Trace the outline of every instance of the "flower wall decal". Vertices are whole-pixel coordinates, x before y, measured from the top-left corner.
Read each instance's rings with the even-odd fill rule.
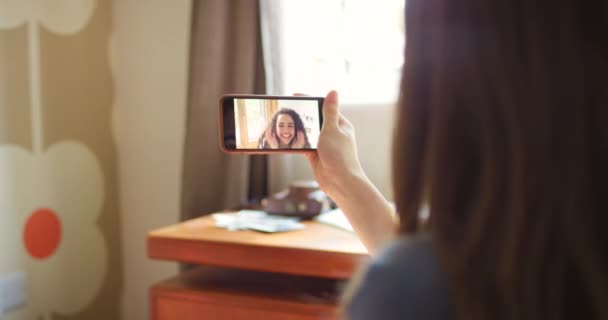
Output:
[[[106,53],[110,16],[109,2],[90,0],[0,0],[0,36],[4,29],[18,30],[27,44],[21,52],[27,59],[27,68],[20,72],[27,74],[27,99],[20,99],[29,103],[18,108],[29,108],[31,132],[31,150],[16,143],[0,144],[0,277],[18,271],[25,271],[28,297],[26,306],[0,315],[1,320],[66,319],[117,319],[120,284],[118,230],[117,194],[115,190],[115,156],[108,123],[102,121],[111,113],[112,85],[111,77],[93,81],[72,71],[86,69],[101,77],[110,73],[103,59]],[[10,80],[17,68],[3,68],[9,61],[0,59],[0,80]],[[74,95],[73,92],[83,92],[74,83],[91,88],[83,95]],[[16,106],[6,106],[0,98],[0,114]],[[84,134],[75,130],[84,123],[88,130]],[[56,57],[73,63],[64,65],[57,62]],[[0,54],[4,46],[10,47],[10,43],[0,41]],[[0,137],[7,129],[0,121]],[[82,49],[87,47],[98,48],[95,53]],[[54,54],[58,49],[70,51],[60,55]],[[6,82],[0,81],[0,93],[3,89]],[[67,84],[67,91],[56,82]]]
[[[35,319],[42,315],[47,318],[50,313],[70,314],[78,311],[90,303],[101,286],[107,266],[107,252],[102,235],[97,225],[97,221],[103,201],[104,182],[100,167],[95,157],[88,148],[77,142],[68,141],[53,145],[42,155],[37,155],[15,146],[0,146],[0,192],[0,226],[19,226],[4,231],[6,241],[0,242],[0,252],[14,252],[10,263],[3,262],[0,266],[0,271],[25,270],[28,278],[28,308],[9,314],[9,319]],[[6,190],[12,190],[12,196],[7,196]],[[59,287],[62,294],[56,294]]]

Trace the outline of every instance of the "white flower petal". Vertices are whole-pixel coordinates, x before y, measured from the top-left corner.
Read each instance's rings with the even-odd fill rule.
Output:
[[[16,27],[26,22],[31,15],[31,5],[32,5],[31,1],[23,0],[0,0],[0,29],[7,29]]]
[[[53,32],[59,34],[73,34],[78,32],[86,26],[93,14],[96,4],[95,0],[36,0],[35,10],[38,20],[44,27]]]
[[[43,196],[42,202],[57,204],[53,209],[58,210],[58,214],[65,212],[73,212],[74,214],[63,221],[65,228],[80,228],[84,222],[92,226],[97,225],[97,219],[102,207],[104,196],[104,184],[102,171],[96,157],[89,148],[78,142],[68,141],[55,144],[48,148],[46,153],[41,162],[43,169],[41,175],[45,176],[44,182],[47,186],[41,186],[43,191],[48,191]]]
[[[24,214],[30,210],[33,199],[37,198],[33,183],[34,179],[34,159],[29,152],[19,147],[8,145],[0,146],[0,276],[6,275],[11,273],[24,270],[26,261],[23,249],[22,235],[24,220]]]
[[[57,312],[63,314],[73,314],[85,308],[95,297],[101,287],[106,276],[108,257],[106,246],[100,230],[92,225],[84,225],[74,230],[66,229],[63,234],[62,244],[55,254],[47,260],[31,262],[31,281],[36,284],[35,289],[30,294],[30,299],[38,310]],[[70,219],[62,216],[62,222]]]
[[[42,314],[37,314],[32,310],[34,309],[23,308],[19,308],[21,309],[13,310],[6,314],[1,315],[0,318],[2,320],[14,320],[35,319],[39,319],[41,315]]]

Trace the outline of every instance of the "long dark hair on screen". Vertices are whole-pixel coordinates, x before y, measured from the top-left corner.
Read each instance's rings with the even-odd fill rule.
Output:
[[[290,142],[289,146],[290,148],[298,136],[296,135],[303,133],[305,140],[304,148],[310,148],[310,144],[308,138],[306,129],[303,121],[298,113],[292,109],[286,108],[281,108],[273,115],[272,119],[267,128],[271,128],[272,132],[275,136],[278,136],[276,127],[277,123],[278,116],[282,114],[289,115],[293,119],[294,123],[294,131],[295,133],[293,138]],[[258,140],[259,148],[269,148],[268,144],[265,140],[265,130],[264,130]]]
[[[400,218],[400,234],[411,234],[424,230],[432,234],[443,266],[447,273],[459,319],[608,319],[608,55],[608,2],[604,0],[537,1],[409,0],[406,4],[406,38],[405,61],[393,148],[394,194]],[[420,209],[428,206],[431,216],[424,222],[419,216]]]

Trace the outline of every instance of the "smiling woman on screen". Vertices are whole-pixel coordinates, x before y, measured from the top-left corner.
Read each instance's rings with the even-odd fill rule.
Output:
[[[298,113],[291,109],[283,108],[274,114],[270,123],[259,139],[258,149],[305,149],[310,148],[310,145],[303,122]]]

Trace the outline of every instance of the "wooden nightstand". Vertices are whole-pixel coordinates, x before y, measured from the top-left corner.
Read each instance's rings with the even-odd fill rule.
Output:
[[[368,260],[367,251],[354,234],[315,222],[305,222],[307,228],[283,233],[267,234],[250,231],[230,231],[214,227],[211,217],[202,217],[152,231],[148,235],[148,254],[150,258],[197,264],[201,266],[154,285],[150,289],[151,318],[156,320],[175,319],[253,319],[333,319],[338,312],[338,299],[345,282],[361,264]]]

